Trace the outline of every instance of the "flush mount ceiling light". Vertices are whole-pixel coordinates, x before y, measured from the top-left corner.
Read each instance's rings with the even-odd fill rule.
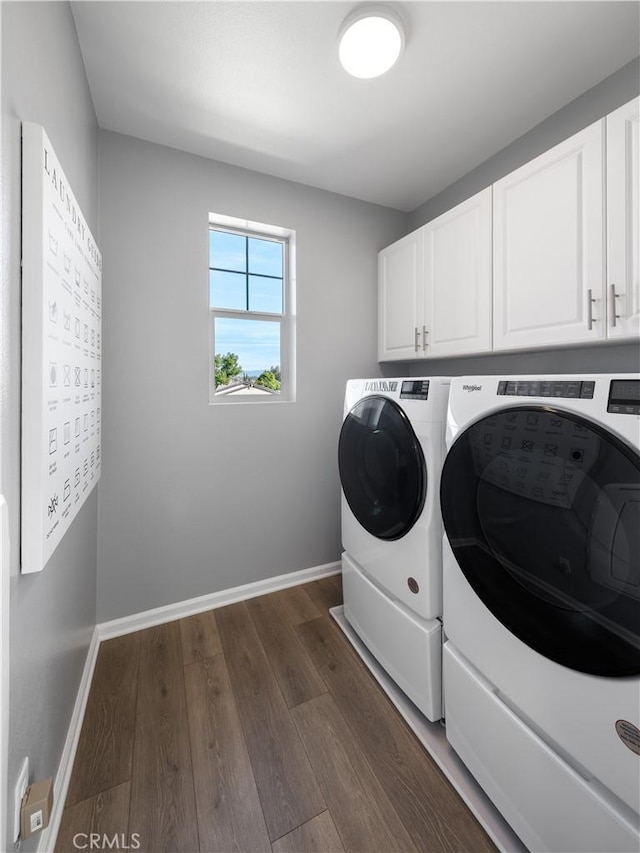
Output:
[[[386,6],[366,5],[357,8],[345,19],[339,34],[339,56],[341,64],[348,73],[359,78],[372,78],[382,75],[392,67],[397,60],[404,46],[404,29],[400,16]]]

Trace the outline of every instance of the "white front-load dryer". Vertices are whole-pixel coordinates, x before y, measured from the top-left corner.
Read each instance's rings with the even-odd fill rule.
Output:
[[[411,377],[395,379],[361,379],[348,381],[338,455],[342,495],[343,591],[345,616],[379,662],[403,690],[430,720],[441,718],[441,686],[442,526],[439,504],[440,473],[444,455],[444,429],[450,379],[439,377]]]
[[[442,608],[441,556],[442,548],[442,525],[439,503],[440,474],[445,451],[444,433],[450,379],[429,378],[372,379],[349,380],[346,388],[343,423],[339,440],[339,467],[342,490],[342,543],[345,551],[382,590],[425,619],[440,617]]]
[[[442,472],[441,501],[444,528],[444,698],[447,738],[530,850],[558,853],[638,853],[640,842],[640,375],[588,375],[562,376],[476,376],[452,380],[447,429],[448,452]]]

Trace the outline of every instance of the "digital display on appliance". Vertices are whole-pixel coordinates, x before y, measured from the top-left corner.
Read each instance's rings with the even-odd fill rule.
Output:
[[[400,399],[417,400],[428,400],[429,380],[404,380],[401,387]]]
[[[617,400],[625,400],[640,403],[640,380],[613,380],[611,383],[610,394],[610,398]]]
[[[628,414],[635,415],[640,414],[640,380],[626,380],[612,380],[610,385],[607,411],[612,413],[621,414]]]

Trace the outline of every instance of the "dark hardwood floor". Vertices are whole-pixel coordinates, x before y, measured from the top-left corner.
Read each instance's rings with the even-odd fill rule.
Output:
[[[88,842],[87,837],[117,839],[118,848],[185,853],[313,853],[390,853],[394,851],[490,853],[494,845],[397,712],[327,612],[341,601],[340,577],[335,576],[103,642],[100,648],[55,851],[70,853]]]

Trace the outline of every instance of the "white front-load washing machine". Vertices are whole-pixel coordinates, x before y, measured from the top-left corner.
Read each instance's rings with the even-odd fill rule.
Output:
[[[441,478],[441,502],[445,536],[443,552],[444,696],[447,739],[530,850],[558,853],[638,853],[640,841],[640,375],[585,375],[561,376],[477,376],[452,379],[447,428],[448,451]]]
[[[360,379],[347,382],[338,456],[342,494],[343,592],[345,617],[386,671],[430,720],[441,719],[441,704],[442,526],[439,503],[440,474],[445,451],[444,432],[450,379],[440,377],[413,377],[393,379]]]

